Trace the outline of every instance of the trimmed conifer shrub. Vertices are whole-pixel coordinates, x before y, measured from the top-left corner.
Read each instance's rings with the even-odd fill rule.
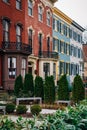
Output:
[[[43,89],[44,85],[43,87],[43,81],[42,77],[38,76],[36,76],[35,81],[35,88],[34,93],[35,97],[41,97],[43,100],[44,94],[44,87]]]
[[[53,76],[47,76],[45,80],[44,89],[44,99],[45,103],[50,103],[50,104],[54,103],[55,99],[55,87],[54,80]]]
[[[24,85],[23,89],[25,94],[28,94],[28,96],[31,96],[29,97],[34,96],[34,89],[33,76],[30,74],[26,74],[25,77],[24,81]]]
[[[23,89],[23,85],[22,76],[21,75],[17,76],[17,77],[15,81],[14,88],[14,92],[15,96],[19,97],[20,91],[24,90]]]
[[[32,115],[39,115],[40,111],[41,113],[41,109],[40,105],[36,104],[34,106],[33,104],[30,108]]]
[[[67,78],[65,74],[63,75],[62,75],[58,83],[58,100],[69,100],[69,88]]]
[[[82,100],[85,99],[85,90],[84,85],[80,76],[77,74],[74,79],[72,91],[72,97],[74,102],[77,103]]]
[[[15,104],[11,103],[7,103],[9,104],[6,104],[6,112],[9,113],[13,113],[15,109],[16,105],[15,107]]]
[[[27,111],[26,105],[18,105],[16,109],[17,114],[25,114]]]

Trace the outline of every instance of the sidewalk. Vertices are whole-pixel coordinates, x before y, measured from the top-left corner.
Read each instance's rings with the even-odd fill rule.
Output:
[[[46,109],[41,109],[43,110],[39,113],[44,114],[52,114],[56,112],[56,110]],[[14,115],[8,115],[8,118],[14,121],[16,121],[18,118],[18,116]],[[29,118],[31,117],[23,117],[24,119]],[[29,108],[27,112],[30,112],[30,110]]]

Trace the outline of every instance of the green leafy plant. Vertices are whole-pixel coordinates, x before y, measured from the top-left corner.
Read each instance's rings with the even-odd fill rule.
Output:
[[[33,104],[30,108],[31,112],[33,115],[37,115],[41,112],[41,108],[40,105],[36,104],[34,106]]]
[[[15,109],[16,105],[15,107],[15,104],[11,103],[7,104],[6,105],[6,112],[9,113],[13,113]]]
[[[27,110],[26,106],[24,105],[18,105],[16,109],[17,114],[25,114]]]

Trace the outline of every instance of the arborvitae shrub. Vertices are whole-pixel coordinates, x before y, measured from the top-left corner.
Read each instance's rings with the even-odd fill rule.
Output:
[[[18,76],[17,77],[15,81],[14,89],[14,93],[18,98],[20,91],[24,90],[23,89],[23,85],[22,76],[20,75]]]
[[[33,77],[31,74],[26,74],[25,77],[24,81],[24,85],[23,89],[25,94],[29,94],[29,96],[33,96],[34,94],[34,90]]]
[[[69,88],[67,78],[65,74],[63,75],[62,75],[58,83],[58,100],[69,100]]]
[[[6,112],[9,113],[13,113],[15,109],[16,105],[12,103],[8,103],[10,104],[6,104]]]
[[[76,75],[74,79],[73,85],[72,92],[73,101],[76,103],[77,103],[85,98],[85,90],[84,85],[80,76],[78,75]]]
[[[34,106],[33,104],[30,108],[32,115],[38,115],[41,111],[41,109],[40,105],[36,104]]]
[[[43,87],[43,81],[42,77],[38,76],[36,76],[35,81],[35,92],[34,90],[35,94],[34,93],[35,97],[42,97],[43,100],[44,94],[44,87],[43,89],[44,85]]]
[[[54,103],[55,99],[55,87],[54,80],[53,76],[47,76],[45,80],[44,89],[44,99],[45,103],[50,103],[50,104]]]

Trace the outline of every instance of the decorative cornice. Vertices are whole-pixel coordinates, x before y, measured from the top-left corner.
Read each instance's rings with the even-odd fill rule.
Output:
[[[72,19],[65,14],[57,8],[55,6],[53,9],[53,13],[55,14],[70,24],[72,24]]]
[[[78,29],[83,32],[84,30],[85,32],[85,29],[77,23],[74,21],[72,21],[72,25],[76,27]]]

